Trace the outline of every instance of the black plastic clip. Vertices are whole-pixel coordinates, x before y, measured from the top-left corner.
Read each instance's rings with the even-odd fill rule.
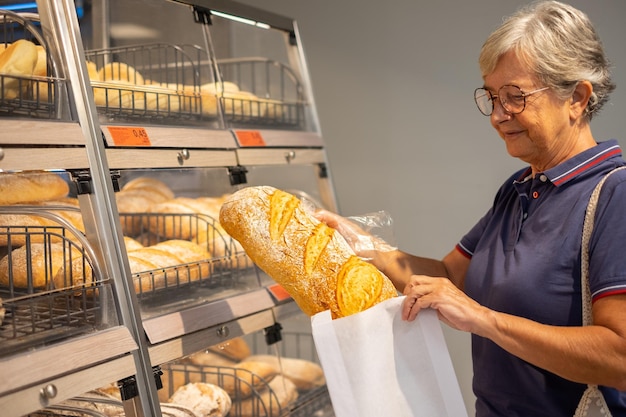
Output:
[[[193,7],[194,19],[196,23],[198,23],[210,25],[212,24],[211,17],[211,13],[210,9],[207,9],[199,6],[195,6]]]
[[[276,343],[282,340],[282,332],[281,334],[282,326],[280,323],[276,323],[264,329],[265,339],[267,345],[271,345]]]
[[[241,184],[245,184],[247,182],[246,173],[248,172],[246,168],[242,166],[232,166],[228,168],[229,170],[230,183],[232,186]]]
[[[74,182],[76,186],[76,191],[77,195],[88,194],[92,194],[92,178],[89,170],[81,170],[79,171],[72,171],[72,177]]]
[[[137,381],[134,375],[118,381],[117,385],[120,391],[120,396],[123,401],[129,400],[136,397],[138,394]],[[153,366],[153,373],[156,385],[157,390],[162,389],[163,387],[161,376],[163,372],[160,366]]]
[[[120,191],[119,180],[119,179],[121,176],[119,169],[114,171],[111,171],[111,174],[112,184],[114,192],[116,192]]]

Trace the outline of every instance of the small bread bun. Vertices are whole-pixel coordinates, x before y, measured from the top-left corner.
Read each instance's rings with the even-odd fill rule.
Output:
[[[9,45],[0,55],[0,74],[18,76],[32,76],[34,70],[37,63],[38,53],[36,45],[31,41],[20,39]],[[4,94],[3,98],[8,100],[17,98],[19,95],[20,82],[17,78],[7,77],[3,77],[3,86]]]
[[[179,404],[190,408],[199,415],[209,417],[222,417],[227,416],[231,408],[232,402],[230,397],[223,389],[216,385],[200,382],[192,382],[178,388],[174,393],[169,400],[170,403]]]
[[[125,63],[119,62],[111,62],[100,68],[99,73],[100,80],[105,82],[110,81],[119,81],[137,85],[143,85],[145,84],[143,76],[131,66]]]
[[[91,81],[102,81],[99,74],[96,63],[95,63],[91,61],[86,61],[86,68],[87,66],[88,75]]]

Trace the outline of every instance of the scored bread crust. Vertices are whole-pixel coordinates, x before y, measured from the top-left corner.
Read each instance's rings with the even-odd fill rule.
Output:
[[[250,258],[275,281],[282,285],[304,312],[310,316],[329,309],[333,318],[344,317],[364,310],[382,301],[396,296],[397,292],[390,280],[372,265],[356,256],[343,237],[337,232],[318,220],[304,209],[295,196],[270,186],[257,186],[240,189],[224,201],[220,213],[220,223],[227,233],[240,243]]]

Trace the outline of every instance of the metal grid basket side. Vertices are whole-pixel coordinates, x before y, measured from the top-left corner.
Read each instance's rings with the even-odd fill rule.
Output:
[[[232,404],[228,416],[233,417],[270,417],[288,416],[291,403],[282,405],[278,393],[273,391],[270,385],[271,381],[264,378],[247,369],[223,366],[203,366],[180,363],[162,365],[163,374],[162,378],[163,386],[160,398],[170,398],[178,387],[191,383],[201,382],[211,384],[220,387],[230,396]]]
[[[217,61],[221,79],[239,86],[239,91],[221,96],[220,100],[226,121],[232,125],[256,125],[261,127],[288,128],[302,129],[304,125],[306,99],[303,86],[293,70],[281,62],[265,58],[240,58],[222,59]]]
[[[97,107],[102,114],[122,120],[147,119],[157,122],[184,120],[191,122],[205,118],[214,119],[218,112],[202,108],[210,104],[201,97],[199,87],[202,76],[199,63],[201,58],[198,48],[162,43],[154,43],[85,51],[86,59],[95,66],[96,75],[92,77],[92,86]]]
[[[67,82],[59,77],[59,67],[53,58],[42,34],[40,28],[39,15],[31,13],[23,13],[19,14],[8,10],[0,10],[0,45],[7,47],[10,44],[19,40],[25,40],[31,42],[37,47],[38,53],[37,60],[32,74],[11,74],[7,73],[0,75],[0,114],[5,114],[11,116],[25,116],[43,119],[51,119],[62,118],[67,112],[63,103],[67,103]]]
[[[82,245],[68,238],[67,228],[61,226],[15,227],[3,226],[0,230],[0,237],[6,238],[7,246],[3,247],[4,254],[0,262],[0,295],[4,312],[0,326],[0,355],[11,353],[43,343],[47,343],[91,331],[112,319],[105,314],[113,314],[105,308],[112,303],[112,293],[108,279],[104,279],[92,258],[93,254]]]

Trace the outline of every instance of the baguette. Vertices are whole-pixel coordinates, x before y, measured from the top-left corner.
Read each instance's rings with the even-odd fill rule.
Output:
[[[52,200],[66,197],[69,192],[69,185],[61,176],[54,173],[42,171],[33,171],[31,172],[9,173],[0,173],[0,205],[7,205],[40,201]]]
[[[390,280],[371,264],[356,256],[343,237],[333,229],[318,220],[304,209],[299,200],[293,195],[269,186],[246,187],[231,195],[222,205],[220,213],[220,223],[227,233],[239,242],[252,260],[275,281],[282,285],[304,312],[310,316],[329,309],[333,318],[344,317],[364,310],[378,303],[396,296],[397,292]]]

